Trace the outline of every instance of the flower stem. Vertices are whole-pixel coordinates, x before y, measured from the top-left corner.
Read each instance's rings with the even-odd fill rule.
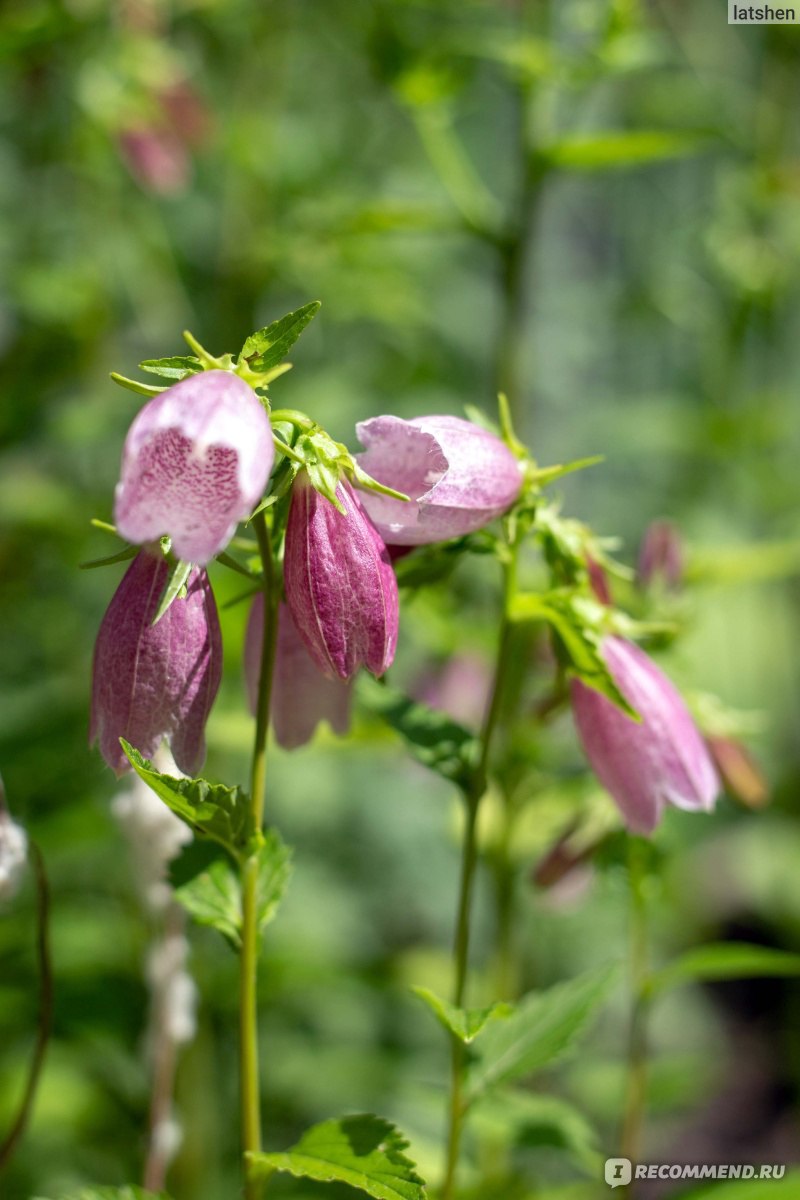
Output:
[[[453,949],[454,977],[453,1003],[460,1008],[464,1005],[469,959],[471,903],[477,858],[477,820],[481,801],[486,792],[488,769],[493,739],[497,727],[509,663],[512,625],[509,614],[516,586],[516,548],[510,545],[508,559],[504,566],[504,606],[492,691],[480,736],[480,756],[471,786],[464,796],[466,815],[462,847],[462,862],[456,926]],[[441,1200],[452,1200],[455,1195],[455,1181],[466,1109],[464,1094],[466,1058],[464,1043],[453,1034],[451,1045],[451,1071],[446,1163]]]
[[[258,860],[254,854],[242,863],[242,942],[240,956],[240,1066],[242,1149],[244,1154],[260,1152],[261,1146],[260,1077],[258,1051],[257,986],[259,939],[257,906]],[[264,600],[264,625],[251,778],[251,801],[254,827],[258,830],[263,826],[270,703],[274,668],[277,628],[277,593],[271,542],[263,511],[253,521],[262,561]],[[245,1200],[257,1200],[262,1191],[262,1183],[248,1180],[245,1185]]]
[[[647,1031],[649,1012],[649,995],[648,936],[643,847],[635,838],[628,838],[628,863],[631,901],[630,932],[630,967],[631,1011],[628,1040],[626,1095],[620,1143],[620,1154],[634,1162],[638,1159],[646,1104],[647,1084]]]
[[[49,928],[50,892],[43,857],[37,845],[31,841],[29,851],[35,874],[37,894],[37,952],[40,994],[37,1036],[24,1093],[16,1116],[8,1133],[0,1144],[0,1172],[8,1166],[25,1131],[33,1106],[53,1023],[54,991]]]

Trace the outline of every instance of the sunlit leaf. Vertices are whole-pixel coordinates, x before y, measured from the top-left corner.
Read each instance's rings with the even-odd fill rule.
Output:
[[[660,130],[623,130],[571,135],[542,149],[541,156],[546,162],[558,168],[580,171],[595,171],[626,168],[653,163],[699,153],[706,148],[706,141],[691,134]]]
[[[251,370],[263,374],[278,366],[286,354],[321,308],[320,301],[313,301],[279,319],[247,338],[239,356],[240,361],[246,360]]]
[[[366,1114],[328,1120],[309,1129],[289,1151],[281,1153],[248,1154],[250,1179],[266,1179],[275,1171],[285,1172],[297,1177],[326,1182],[340,1182],[363,1192],[377,1200],[425,1200],[424,1182],[416,1171],[415,1165],[405,1154],[408,1142],[391,1122]]]
[[[257,911],[259,927],[263,928],[274,918],[289,881],[292,869],[290,850],[285,844],[275,829],[267,829],[264,835],[264,843],[257,853],[258,861]]]
[[[140,778],[180,817],[198,834],[211,838],[237,857],[245,852],[255,832],[249,799],[244,791],[238,787],[231,788],[201,779],[175,778],[159,772],[137,750],[124,740],[120,739],[123,750]]]
[[[193,356],[172,356],[150,360],[145,360],[139,363],[139,367],[143,370],[174,381],[178,381],[203,370],[203,366],[199,359]]]
[[[197,923],[215,928],[235,947],[239,947],[241,931],[241,889],[238,875],[228,858],[218,858],[211,862],[208,867],[174,891],[175,898]]]
[[[166,613],[173,602],[184,592],[188,578],[192,569],[192,563],[179,560],[171,567],[169,575],[161,595],[156,612],[150,625],[156,625]]]

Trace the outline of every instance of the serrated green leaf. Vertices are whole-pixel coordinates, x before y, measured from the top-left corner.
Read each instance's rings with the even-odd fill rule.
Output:
[[[590,171],[626,168],[658,162],[701,152],[707,146],[703,140],[691,134],[660,130],[621,130],[572,135],[542,149],[541,158],[551,166],[567,170]]]
[[[241,890],[239,878],[229,859],[221,857],[211,862],[206,869],[181,886],[175,888],[174,897],[197,923],[215,928],[237,949],[241,943]]]
[[[291,852],[275,829],[267,829],[264,834],[264,843],[258,851],[257,913],[259,928],[263,928],[274,918],[292,873]]]
[[[167,805],[199,835],[213,839],[239,859],[245,853],[255,832],[249,798],[239,787],[230,788],[201,779],[175,778],[161,773],[133,747],[123,739],[119,739],[124,751],[135,771]]]
[[[120,1188],[112,1187],[105,1187],[99,1188],[89,1187],[59,1198],[59,1200],[170,1200],[165,1192],[153,1193],[136,1186],[128,1185]]]
[[[649,991],[655,993],[688,983],[756,977],[788,977],[800,975],[800,955],[754,944],[733,942],[729,943],[714,943],[693,948],[650,976]]]
[[[488,1007],[480,1009],[465,1009],[454,1006],[425,987],[415,986],[411,989],[428,1007],[443,1026],[464,1044],[471,1044],[486,1027],[490,1021],[510,1017],[514,1010],[512,1005],[502,1002],[497,1002]]]
[[[150,360],[144,360],[138,364],[140,369],[174,381],[178,381],[203,370],[202,364],[196,356],[172,356]]]
[[[152,397],[160,394],[167,389],[163,387],[145,384],[135,380],[130,379],[116,372],[112,372],[109,377],[120,386],[137,394],[143,395],[147,397]]]
[[[575,1042],[585,1029],[591,1016],[607,996],[616,973],[615,966],[586,974],[546,990],[531,993],[520,1002],[511,1016],[489,1026],[477,1047],[477,1060],[470,1072],[468,1098],[470,1103],[487,1090],[501,1083],[529,1076],[563,1055]]]
[[[425,1200],[425,1186],[413,1163],[404,1153],[408,1146],[407,1139],[389,1122],[368,1113],[325,1121],[309,1129],[291,1149],[283,1153],[248,1154],[250,1179],[266,1179],[275,1171],[282,1171],[297,1177],[326,1182],[340,1182],[364,1192],[376,1200]]]
[[[313,301],[279,319],[248,337],[239,355],[239,361],[246,360],[250,370],[263,374],[278,366],[288,351],[317,313],[321,306],[320,301]]]
[[[180,595],[185,588],[187,581],[192,569],[192,563],[179,560],[171,567],[169,575],[162,592],[156,612],[150,625],[155,626],[166,613],[171,605]]]
[[[455,784],[464,791],[468,791],[473,783],[479,756],[479,741],[475,734],[443,713],[411,699],[401,692],[386,685],[381,685],[363,675],[358,681],[358,694],[364,704],[394,729],[404,740],[412,756],[431,770]]]

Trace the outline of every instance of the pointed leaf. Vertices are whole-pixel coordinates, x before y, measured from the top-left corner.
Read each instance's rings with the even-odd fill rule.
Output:
[[[263,928],[274,918],[292,873],[291,852],[275,829],[267,829],[264,834],[264,843],[258,852],[257,912],[259,927]]]
[[[144,360],[138,364],[140,369],[174,381],[178,381],[190,375],[201,372],[203,368],[202,364],[196,356],[172,356],[151,360]]]
[[[175,778],[161,773],[130,744],[119,739],[124,751],[135,771],[169,807],[199,835],[212,838],[237,858],[242,858],[255,832],[249,798],[239,787],[231,788],[201,779]]]
[[[615,966],[586,974],[546,990],[531,993],[520,1002],[512,1016],[505,1020],[497,1022],[487,1029],[477,1048],[477,1061],[470,1072],[469,1102],[497,1084],[531,1075],[563,1055],[583,1032],[592,1014],[606,998],[616,973]]]
[[[250,369],[259,373],[266,373],[278,365],[322,306],[319,301],[313,301],[288,314],[248,337],[239,356],[240,361],[246,360]]]
[[[265,1179],[276,1170],[286,1172],[294,1176],[325,1182],[340,1182],[364,1192],[376,1200],[425,1200],[424,1182],[416,1172],[415,1165],[404,1153],[409,1143],[391,1123],[373,1115],[363,1114],[325,1121],[309,1129],[294,1147],[284,1153],[248,1154],[250,1179]]]
[[[714,943],[694,948],[654,973],[650,979],[650,992],[660,992],[669,988],[693,982],[736,979],[755,977],[788,977],[800,975],[800,955],[754,944],[731,942],[727,943]]]
[[[173,602],[185,588],[187,581],[192,569],[192,563],[178,560],[171,569],[163,590],[156,612],[150,625],[155,626],[165,614]]]
[[[113,564],[133,558],[139,551],[139,546],[128,546],[122,550],[115,554],[93,560],[86,561],[79,564],[79,569],[92,569]]]
[[[499,1089],[483,1096],[474,1109],[472,1119],[478,1127],[479,1132],[484,1129],[492,1137],[521,1148],[545,1147],[560,1150],[597,1178],[598,1169],[602,1167],[597,1133],[581,1112],[566,1101],[555,1095],[534,1094],[527,1091]]]
[[[563,464],[534,469],[529,476],[528,482],[538,486],[545,486],[571,473],[591,467],[604,461],[604,455],[596,455],[579,459]]]
[[[428,989],[415,985],[412,990],[430,1009],[442,1025],[457,1038],[465,1044],[471,1044],[487,1025],[490,1021],[510,1017],[514,1010],[512,1005],[502,1002],[497,1002],[488,1007],[480,1009],[467,1009],[459,1008],[444,1000]]]
[[[152,385],[148,385],[135,380],[132,380],[113,371],[110,376],[112,380],[120,386],[135,393],[150,397],[157,395],[166,390],[166,388]]]
[[[405,741],[411,755],[428,768],[467,791],[473,783],[479,755],[479,742],[475,734],[443,713],[411,699],[399,691],[386,685],[381,685],[363,675],[358,682],[358,694],[368,708],[393,728]]]

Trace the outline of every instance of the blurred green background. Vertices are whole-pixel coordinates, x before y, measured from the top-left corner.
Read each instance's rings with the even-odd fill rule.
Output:
[[[753,813],[726,799],[711,820],[670,813],[658,843],[668,852],[656,906],[656,959],[699,941],[735,936],[796,949],[800,931],[799,700],[800,560],[797,381],[800,370],[800,28],[728,27],[722,0],[291,0],[117,0],[27,0],[0,11],[0,764],[12,810],[43,848],[52,882],[57,1022],[33,1125],[0,1191],[6,1200],[140,1178],[148,1085],[141,1044],[148,1003],[141,969],[151,930],[139,907],[126,846],[108,808],[118,784],[86,742],[91,643],[121,568],[81,572],[78,563],[116,549],[89,518],[109,519],[122,441],[139,400],[108,381],[111,369],[132,375],[139,359],[180,352],[187,327],[214,353],[237,349],[250,331],[312,298],[324,307],[293,353],[295,369],[271,389],[278,404],[307,410],[355,448],[354,422],[371,414],[492,409],[498,385],[510,391],[520,431],[543,464],[601,452],[607,461],[560,484],[566,510],[621,538],[628,562],[649,520],[669,514],[686,536],[695,586],[679,608],[687,631],[667,665],[679,680],[739,711],[771,784],[772,804]],[[268,811],[296,852],[297,869],[285,907],[269,934],[263,977],[264,1069],[269,1145],[285,1146],[307,1122],[349,1110],[375,1110],[402,1124],[424,1169],[437,1172],[447,1056],[443,1037],[407,988],[414,981],[444,991],[457,876],[455,804],[448,787],[409,765],[394,739],[362,718],[350,744],[326,736],[292,756],[276,752]],[[649,1152],[659,1158],[800,1162],[797,1119],[800,1048],[797,988],[778,980],[681,990],[656,1010]],[[533,888],[529,872],[558,829],[559,780],[587,785],[567,717],[543,765],[549,814],[520,847],[516,938],[528,987],[625,954],[627,888],[618,863],[558,895]],[[199,1036],[182,1057],[177,1096],[186,1136],[170,1180],[177,1200],[236,1195],[235,960],[213,932],[193,933],[192,967],[202,991]],[[21,1088],[35,1025],[34,895],[31,888],[0,914],[0,1130],[8,1123]],[[493,599],[483,568],[467,565],[454,586],[473,617],[464,643],[447,600],[424,599],[408,611],[399,670],[410,674],[425,655],[491,651]],[[582,1053],[540,1085],[581,1105],[611,1148],[620,1097],[625,1001],[620,994]],[[239,667],[245,608],[223,611],[227,679],[209,726],[209,777],[243,780],[250,738]],[[577,1158],[531,1138],[516,1149],[534,1181],[521,1196],[596,1196],[602,1188]],[[477,894],[475,963],[490,961],[491,905],[485,877]],[[220,604],[240,593],[236,578],[214,569]],[[275,1195],[317,1194],[288,1180]]]

